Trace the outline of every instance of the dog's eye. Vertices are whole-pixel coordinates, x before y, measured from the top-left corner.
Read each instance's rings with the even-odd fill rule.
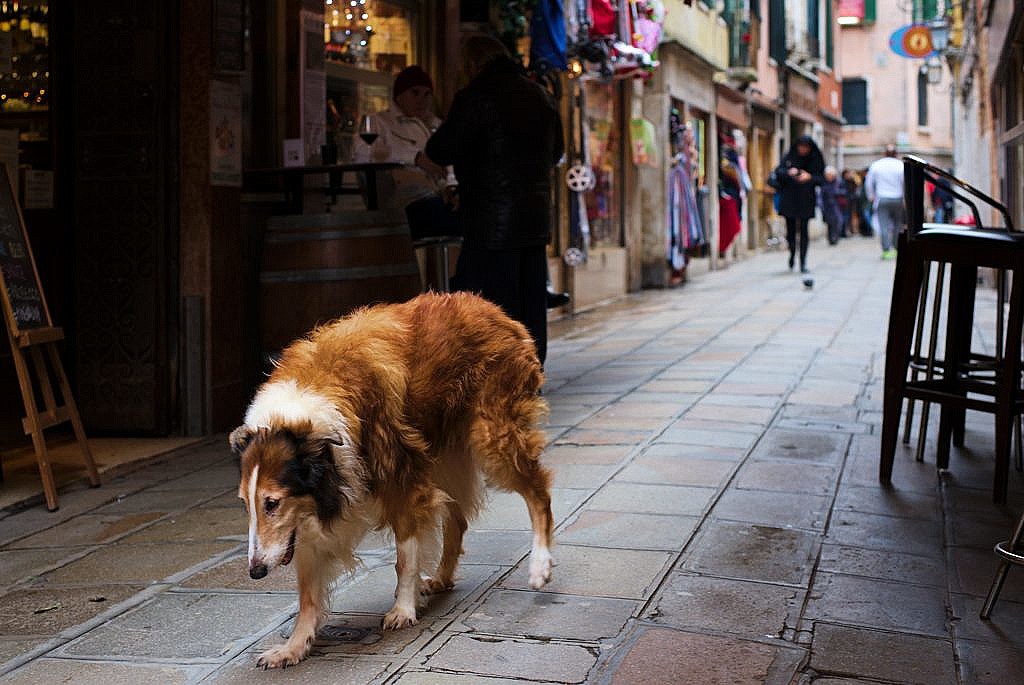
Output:
[[[277,508],[279,506],[280,500],[267,497],[265,500],[264,505],[265,512],[269,514],[273,513]]]

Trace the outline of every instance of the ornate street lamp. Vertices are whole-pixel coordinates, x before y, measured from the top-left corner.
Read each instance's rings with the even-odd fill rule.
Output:
[[[945,18],[939,18],[928,22],[927,26],[930,32],[931,36],[932,45],[935,52],[941,55],[945,53],[949,44],[950,27]]]

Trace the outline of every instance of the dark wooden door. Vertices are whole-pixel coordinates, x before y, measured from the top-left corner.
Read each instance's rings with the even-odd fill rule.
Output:
[[[70,79],[71,133],[74,154],[71,163],[75,278],[74,319],[74,352],[77,399],[88,430],[108,432],[164,434],[173,430],[175,334],[177,291],[177,110],[177,3],[110,0],[101,3],[71,2],[73,43]]]

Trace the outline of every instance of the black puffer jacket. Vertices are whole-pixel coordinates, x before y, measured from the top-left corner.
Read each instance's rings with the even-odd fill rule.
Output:
[[[778,213],[784,217],[808,219],[814,216],[816,204],[816,187],[824,184],[824,173],[825,163],[821,151],[809,136],[801,136],[792,147],[775,173],[781,184],[776,192],[780,193],[780,197]],[[800,183],[787,172],[792,168],[808,172],[811,178],[808,182]],[[800,155],[796,147],[801,144],[808,145],[809,155]]]
[[[563,154],[563,136],[557,106],[547,92],[526,77],[520,66],[507,57],[491,60],[468,86],[456,94],[447,118],[426,144],[425,154],[439,165],[453,164],[459,184],[459,217],[466,245],[478,249],[501,250],[543,245],[550,240],[551,170]]]

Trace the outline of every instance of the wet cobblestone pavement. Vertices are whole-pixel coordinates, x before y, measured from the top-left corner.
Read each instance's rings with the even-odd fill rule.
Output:
[[[530,541],[525,507],[518,497],[496,493],[468,535],[456,589],[434,598],[416,627],[382,634],[378,627],[394,591],[393,551],[385,538],[374,536],[362,545],[363,568],[335,589],[329,623],[309,660],[284,671],[257,671],[254,657],[288,633],[296,608],[293,576],[280,570],[259,582],[248,579],[245,562],[246,515],[236,498],[238,472],[222,436],[93,488],[66,491],[56,514],[36,507],[0,519],[0,683],[396,683],[400,685],[542,683],[759,683],[841,685],[868,683],[1013,683],[1024,673],[1024,569],[1013,569],[991,623],[977,617],[997,564],[990,547],[1007,536],[1024,503],[1024,477],[1011,471],[1009,504],[991,504],[992,424],[989,416],[969,415],[965,449],[954,450],[950,472],[937,477],[932,448],[918,464],[909,448],[899,447],[892,489],[877,485],[882,363],[893,263],[880,261],[876,242],[853,238],[834,248],[812,244],[813,290],[785,269],[783,253],[765,253],[671,291],[646,292],[553,326],[545,395],[551,406],[545,461],[557,471],[552,507],[557,521],[554,580],[541,592],[527,590],[524,560]]]

